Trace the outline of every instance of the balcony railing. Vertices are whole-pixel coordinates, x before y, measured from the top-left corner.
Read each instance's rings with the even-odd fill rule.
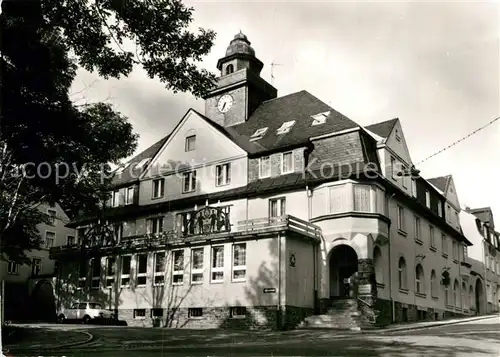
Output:
[[[244,237],[250,235],[255,235],[270,234],[281,231],[291,231],[310,238],[319,241],[321,237],[321,228],[316,225],[289,215],[284,216],[240,221],[229,230],[225,231],[210,231],[197,234],[185,234],[181,231],[172,231],[134,236],[123,237],[117,242],[106,240],[93,240],[93,243],[83,246],[77,244],[55,247],[50,250],[51,257],[61,255],[72,252],[73,253],[96,250],[102,253],[109,251],[152,249],[172,244],[172,245],[195,241],[212,240],[223,240],[230,237]]]

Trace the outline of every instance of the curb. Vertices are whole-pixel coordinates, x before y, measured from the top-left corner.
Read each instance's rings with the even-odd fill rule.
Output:
[[[79,346],[87,344],[93,341],[94,340],[94,336],[90,333],[85,331],[80,331],[76,330],[74,331],[88,336],[87,340],[75,342],[57,345],[47,346],[43,346],[32,348],[29,347],[25,348],[9,348],[7,345],[8,352],[15,351],[16,353],[20,352],[33,351],[47,351],[65,348],[70,347]]]
[[[454,325],[474,321],[488,319],[498,317],[498,314],[490,315],[485,315],[473,318],[470,318],[459,321],[442,321],[444,322],[423,326],[405,326],[385,329],[377,330],[364,330],[368,333],[370,332],[378,334],[382,334],[386,333],[406,331],[426,329],[431,329],[436,327],[440,327],[448,325]]]

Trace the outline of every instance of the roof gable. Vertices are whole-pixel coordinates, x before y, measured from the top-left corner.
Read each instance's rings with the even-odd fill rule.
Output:
[[[429,183],[430,183],[441,191],[443,195],[447,200],[455,209],[460,210],[460,204],[454,183],[452,175],[447,175],[445,176],[437,177],[428,179]]]
[[[446,191],[447,186],[448,182],[450,176],[444,176],[440,177],[437,177],[428,179],[429,182],[437,188],[444,194]]]
[[[376,123],[365,127],[365,130],[366,129],[384,139],[384,143],[393,130],[394,126],[398,120],[398,118],[393,119],[382,122]]]
[[[235,157],[243,157],[247,155],[246,151],[235,143],[225,130],[191,108],[180,121],[171,134],[154,156],[143,173],[140,178],[151,177],[161,173],[168,174],[166,173],[187,169],[193,166],[205,164]],[[186,146],[187,137],[194,137],[194,150],[188,150]]]
[[[391,131],[386,138],[385,142],[386,146],[402,159],[405,163],[411,166],[412,164],[411,156],[410,155],[399,119],[395,119],[395,121]]]
[[[290,147],[304,145],[313,137],[358,127],[359,125],[335,110],[306,91],[302,91],[263,102],[254,112],[246,122],[228,128],[224,130],[249,142],[249,154],[262,154],[269,151],[284,149]],[[250,138],[259,130],[267,127],[266,133],[258,139],[250,141]],[[289,125],[289,129],[284,128]],[[282,128],[283,132],[278,131]]]
[[[492,211],[490,207],[483,207],[485,208],[469,209],[468,212],[469,212],[475,216],[483,222],[489,224],[491,228],[494,228],[494,224]]]

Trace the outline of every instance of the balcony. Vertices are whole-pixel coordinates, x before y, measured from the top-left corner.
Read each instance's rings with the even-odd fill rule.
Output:
[[[192,216],[189,224],[182,225],[178,230],[151,234],[123,237],[117,242],[105,239],[95,240],[90,244],[83,246],[77,244],[55,247],[50,250],[51,259],[67,256],[86,254],[91,256],[95,255],[118,254],[133,251],[161,249],[193,242],[206,242],[223,241],[229,239],[252,237],[265,237],[287,232],[300,235],[316,242],[320,242],[321,236],[321,228],[316,225],[287,214],[279,217],[266,218],[238,221],[236,225],[231,225],[227,216],[223,218],[224,223],[214,223],[208,214],[204,211],[205,220]],[[193,226],[194,222],[198,222],[197,228]]]

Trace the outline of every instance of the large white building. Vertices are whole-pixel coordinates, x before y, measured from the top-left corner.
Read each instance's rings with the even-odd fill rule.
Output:
[[[485,312],[481,305],[473,305],[471,296],[484,294],[478,273],[466,260],[471,243],[462,232],[459,219],[460,206],[451,176],[444,190],[419,176],[411,176],[413,163],[400,120],[394,119],[363,127],[304,90],[278,98],[277,90],[259,76],[263,66],[245,35],[238,33],[217,65],[220,72],[217,87],[205,98],[205,114],[189,109],[173,131],[134,158],[117,176],[110,193],[109,210],[103,212],[114,232],[113,238],[92,234],[96,217],[80,217],[71,224],[79,231],[79,244],[52,250],[52,254],[61,264],[58,298],[62,305],[86,299],[97,300],[117,311],[118,317],[131,325],[151,325],[154,321],[164,327],[257,327],[292,328],[300,324],[323,324],[327,327],[349,327],[464,316]]]

